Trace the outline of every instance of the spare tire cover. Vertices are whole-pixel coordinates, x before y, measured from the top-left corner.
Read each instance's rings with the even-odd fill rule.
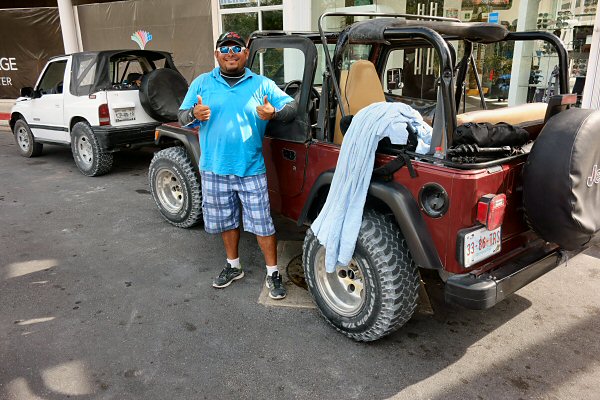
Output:
[[[556,115],[549,120],[534,143],[523,171],[523,198],[526,215],[532,228],[546,241],[555,243],[567,250],[574,250],[595,243],[599,237],[600,221],[600,111],[576,109],[570,109]]]
[[[143,76],[139,92],[141,105],[148,115],[157,120],[163,122],[177,121],[177,113],[187,92],[188,86],[184,77],[178,72],[174,70],[166,68],[157,69]]]

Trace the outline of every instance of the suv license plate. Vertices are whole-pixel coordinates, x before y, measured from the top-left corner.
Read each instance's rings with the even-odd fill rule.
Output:
[[[116,122],[135,120],[135,117],[134,108],[123,108],[121,109],[115,109],[115,118]]]
[[[484,227],[483,227],[465,235],[463,252],[464,256],[464,267],[467,268],[501,251],[501,227],[491,231]]]

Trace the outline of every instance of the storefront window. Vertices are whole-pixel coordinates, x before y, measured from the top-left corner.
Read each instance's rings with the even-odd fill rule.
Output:
[[[455,18],[465,22],[496,22],[503,25],[510,31],[542,31],[554,33],[564,42],[569,54],[569,87],[571,92],[582,94],[585,79],[598,0],[409,0],[402,2],[391,0],[312,0],[312,29],[316,30],[318,17],[325,12],[341,11],[403,13],[441,16]],[[534,101],[547,100],[548,94],[555,91],[552,76],[557,74],[555,69],[557,57],[540,43],[531,44],[520,47],[510,42],[503,42],[495,44],[474,46],[473,54],[489,108],[500,107]],[[341,30],[346,25],[363,17],[355,18],[331,18],[325,21],[325,28],[331,30]],[[467,86],[468,96],[478,97],[474,76],[471,73]],[[517,89],[512,89],[513,93],[509,100],[508,93],[512,83]],[[512,58],[519,56],[518,63]],[[515,90],[520,94],[515,97]]]
[[[236,31],[246,39],[256,30],[283,30],[283,9],[282,0],[253,0],[249,1],[235,0],[219,0],[221,19],[221,31]]]
[[[246,7],[254,7],[258,5],[258,0],[219,0],[220,8],[223,9],[239,8]]]
[[[302,81],[304,73],[303,67],[304,65],[304,55],[301,50],[290,48],[287,49],[279,48],[258,49],[258,57],[255,58],[250,68],[255,73],[264,75],[272,80],[280,86],[295,80]],[[300,68],[297,66],[303,66]]]
[[[282,0],[254,0],[250,1],[234,0],[219,0],[220,4],[221,24],[221,32],[234,31],[239,33],[243,38],[247,40],[252,32],[266,30],[283,30],[283,5]],[[290,67],[284,69],[284,62],[289,64],[294,55],[289,55],[281,49],[269,49],[259,53],[252,68],[256,73],[263,74],[270,77],[278,83],[282,83],[289,73]]]
[[[262,11],[262,30],[283,30],[283,10],[276,10],[272,11]]]
[[[249,37],[251,33],[259,29],[258,21],[258,13],[244,13],[224,14],[222,17],[223,32],[234,31],[240,34],[245,40]]]

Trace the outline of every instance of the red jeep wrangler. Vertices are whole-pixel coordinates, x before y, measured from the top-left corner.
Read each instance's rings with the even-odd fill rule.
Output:
[[[407,15],[326,13],[319,21],[319,33],[255,32],[251,37],[248,67],[275,80],[285,91],[298,99],[298,117],[291,123],[270,122],[263,142],[272,211],[276,221],[291,220],[305,229],[303,260],[307,286],[323,316],[339,331],[356,340],[369,341],[383,337],[410,320],[417,304],[421,270],[435,270],[443,281],[446,301],[474,309],[487,309],[563,262],[567,252],[577,253],[596,242],[600,225],[600,139],[596,138],[600,124],[600,112],[570,108],[577,98],[568,94],[568,55],[560,39],[546,32],[509,32],[501,25],[485,23],[462,23],[445,18]],[[377,152],[376,168],[402,157],[409,165],[370,183],[361,229],[352,263],[326,274],[323,248],[309,227],[326,200],[343,139],[339,121],[373,102],[403,102],[418,110],[433,127],[430,155],[417,154],[408,147],[381,143]],[[189,227],[201,222],[201,188],[198,171],[199,149],[197,132],[167,123],[156,130],[156,140],[175,140],[179,144],[156,153],[148,170],[151,191],[162,215],[175,226]],[[516,52],[539,68],[541,62],[556,63],[560,70],[556,86],[544,90],[544,102],[488,110],[473,55],[500,51]],[[526,129],[532,142],[527,145],[486,147],[454,145],[456,127],[469,122],[506,123]],[[324,32],[322,25],[325,17],[344,23],[359,15],[364,20],[350,24],[340,32]],[[469,69],[478,89],[479,97],[467,96]],[[523,99],[529,97],[527,85],[517,88]],[[541,45],[545,50],[545,59],[535,57]],[[432,156],[435,148],[442,148],[443,158]]]

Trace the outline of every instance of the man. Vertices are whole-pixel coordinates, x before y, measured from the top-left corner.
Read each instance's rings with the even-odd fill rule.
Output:
[[[226,32],[219,37],[216,43],[215,57],[219,66],[210,72],[201,75],[193,81],[180,108],[178,116],[181,125],[198,126],[201,151],[200,165],[203,200],[203,214],[205,229],[208,233],[221,233],[227,257],[226,266],[213,281],[213,288],[223,288],[244,276],[238,256],[240,207],[241,201],[244,229],[255,234],[264,256],[267,270],[266,284],[271,298],[282,299],[287,295],[277,265],[277,246],[267,190],[266,170],[262,152],[262,141],[268,120],[290,121],[296,116],[296,102],[268,78],[255,74],[245,66],[249,53],[244,40],[236,32]]]

